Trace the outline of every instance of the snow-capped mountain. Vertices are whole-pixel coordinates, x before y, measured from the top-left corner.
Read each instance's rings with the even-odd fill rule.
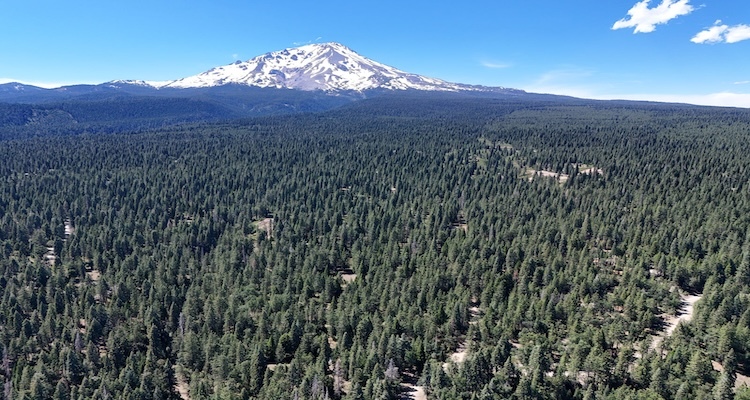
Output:
[[[469,92],[481,96],[529,96],[526,92],[517,89],[459,84],[406,72],[367,58],[341,44],[332,42],[311,44],[268,53],[246,61],[241,61],[215,68],[200,74],[180,79],[167,81],[127,80],[115,80],[95,85],[89,84],[72,85],[49,89],[15,83],[0,84],[0,102],[44,102],[76,99],[88,101],[118,98],[124,96],[153,96],[165,98],[210,98],[214,101],[226,102],[236,108],[256,110],[262,101],[255,100],[263,97],[258,91],[275,91],[271,97],[277,100],[283,97],[294,103],[293,94],[307,102],[328,104],[333,97],[341,98],[346,97],[352,101],[373,95],[377,92],[402,91],[424,91],[455,92],[463,95]],[[307,110],[312,108],[297,106]]]
[[[315,90],[330,91],[362,91],[374,89],[448,91],[482,91],[500,89],[451,83],[405,72],[369,59],[338,43],[322,43],[302,46],[269,53],[256,57],[248,61],[238,61],[232,64],[215,68],[200,74],[166,83],[151,84],[152,86],[162,88],[195,88],[220,86],[228,84],[236,84],[270,88],[281,88],[311,91]]]

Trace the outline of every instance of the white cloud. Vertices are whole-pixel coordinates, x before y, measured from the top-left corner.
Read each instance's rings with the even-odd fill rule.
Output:
[[[633,33],[646,33],[653,32],[657,24],[664,24],[671,20],[680,16],[689,14],[694,10],[693,6],[689,4],[689,0],[663,0],[657,7],[653,8],[648,7],[650,0],[642,0],[634,5],[628,12],[629,18],[624,18],[614,23],[612,27],[613,30],[625,28],[635,28]]]
[[[483,61],[482,60],[481,65],[487,68],[496,69],[502,69],[511,67],[511,64],[507,63],[497,62],[487,61]]]
[[[750,26],[742,24],[733,26],[724,25],[720,20],[715,22],[714,26],[708,28],[696,34],[691,40],[691,42],[699,44],[712,43],[736,43],[741,41],[750,39]]]
[[[750,80],[747,80],[743,81],[739,81],[732,83],[736,85],[741,85],[750,84]]]
[[[741,41],[750,39],[750,26],[742,24],[744,25],[737,25],[729,28],[726,33],[725,38],[727,43],[735,43]]]
[[[724,35],[728,28],[728,25],[719,25],[722,21],[716,21],[715,25],[700,32],[694,36],[691,40],[691,42],[700,44],[703,43],[716,43],[724,41]]]

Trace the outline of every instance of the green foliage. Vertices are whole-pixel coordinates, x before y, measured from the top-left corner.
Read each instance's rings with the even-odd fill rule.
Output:
[[[571,398],[664,399],[730,397],[736,373],[746,374],[750,355],[750,290],[747,285],[750,221],[750,114],[745,111],[672,106],[568,105],[490,100],[377,99],[329,113],[255,119],[237,123],[192,125],[146,133],[50,137],[0,141],[0,341],[6,348],[0,380],[16,394],[32,398],[178,398],[177,386],[194,398],[396,399],[409,383],[423,387],[431,399]],[[681,293],[702,293],[691,323],[681,325],[653,351],[646,344],[663,327],[661,315],[678,313]],[[442,366],[458,348],[467,350],[464,360]],[[566,175],[568,180],[534,175],[534,170]],[[710,361],[722,362],[726,373],[714,372]]]

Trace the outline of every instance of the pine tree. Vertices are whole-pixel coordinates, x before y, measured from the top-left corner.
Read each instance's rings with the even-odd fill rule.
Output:
[[[715,400],[734,400],[734,380],[732,376],[729,371],[725,370],[720,373],[719,378],[714,386],[714,390],[713,394]]]

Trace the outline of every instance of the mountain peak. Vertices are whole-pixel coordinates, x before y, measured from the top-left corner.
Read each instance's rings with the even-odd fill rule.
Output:
[[[405,72],[362,56],[344,45],[336,42],[314,43],[264,54],[244,62],[239,61],[225,66],[215,68],[200,74],[170,82],[162,87],[180,88],[209,87],[236,84],[261,87],[294,89],[311,91],[318,90],[331,92],[344,91],[356,91],[360,92],[373,89],[446,91],[485,90],[490,89],[467,85],[456,84]]]
[[[346,46],[340,43],[336,42],[325,42],[321,43],[311,43],[297,47],[299,48],[308,46],[313,47],[332,48],[336,49],[340,49],[351,50]]]
[[[329,50],[338,51],[342,52],[355,53],[352,49],[340,43],[336,42],[325,42],[323,43],[311,43],[303,45],[297,47],[289,48],[282,50],[279,52],[289,51],[302,50],[302,51]],[[266,54],[277,53],[277,52],[272,52]]]

